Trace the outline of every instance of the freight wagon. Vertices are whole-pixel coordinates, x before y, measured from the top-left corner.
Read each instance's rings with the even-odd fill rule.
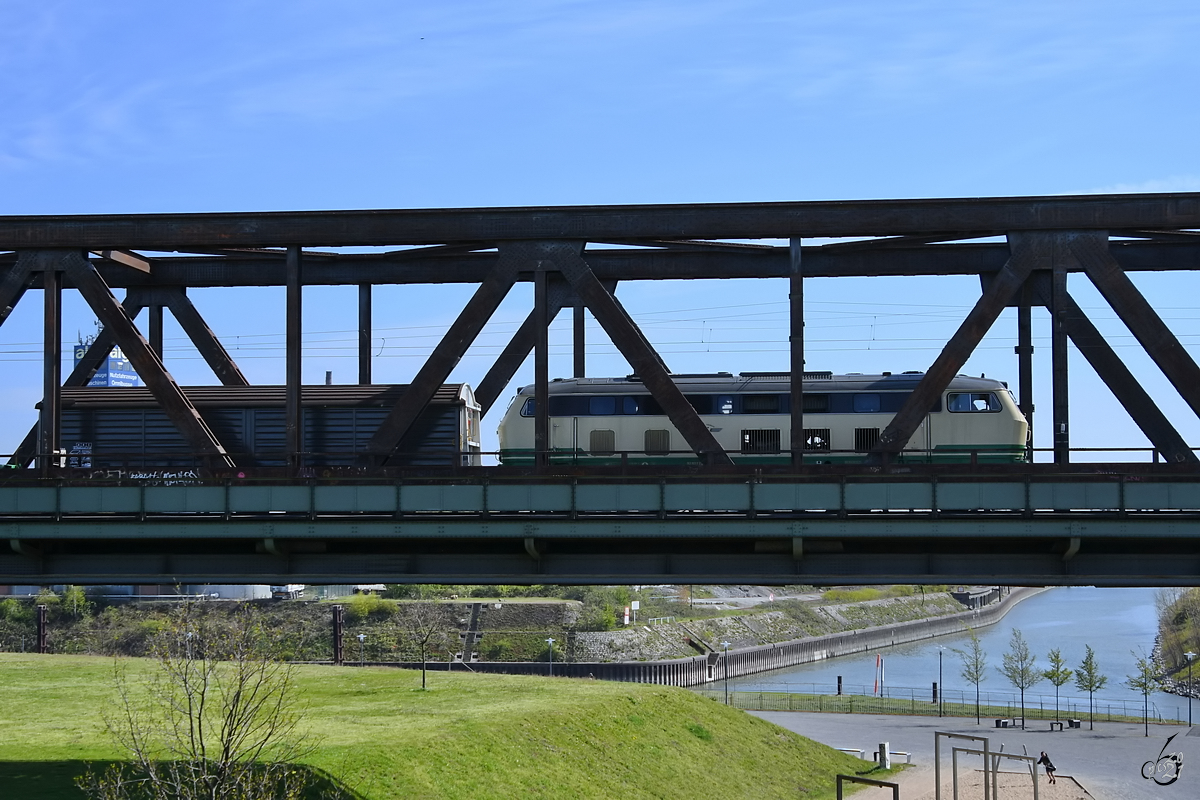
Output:
[[[146,387],[80,387],[62,389],[61,442],[68,466],[99,468],[182,469],[197,466],[198,459]],[[407,387],[403,385],[302,386],[303,464],[311,467],[354,465],[375,431]],[[239,468],[286,466],[285,386],[195,386],[182,389]],[[389,464],[399,466],[479,465],[480,461],[480,409],[469,386],[449,383],[441,388],[401,442]]]

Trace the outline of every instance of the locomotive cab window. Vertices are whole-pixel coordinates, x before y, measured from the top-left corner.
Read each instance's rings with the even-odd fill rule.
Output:
[[[854,395],[853,400],[853,408],[855,413],[877,413],[881,411],[881,396],[877,393],[859,393]]]
[[[742,397],[743,413],[748,414],[771,414],[780,413],[780,395],[745,395]]]
[[[617,413],[617,397],[609,395],[607,396],[597,396],[589,398],[588,414],[592,415],[613,415]]]
[[[950,393],[947,398],[947,407],[950,412],[964,412],[968,413],[981,412],[998,412],[1002,410],[1000,401],[996,394],[991,392],[983,393]]]

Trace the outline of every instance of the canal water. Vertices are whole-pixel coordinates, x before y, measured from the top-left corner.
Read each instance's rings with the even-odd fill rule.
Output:
[[[1100,672],[1108,677],[1108,683],[1096,696],[1096,700],[1123,704],[1132,713],[1141,714],[1142,695],[1124,685],[1127,677],[1134,672],[1136,655],[1151,653],[1157,631],[1155,600],[1157,588],[1052,588],[1017,603],[999,623],[976,631],[987,657],[987,677],[981,686],[981,699],[1005,702],[1017,692],[998,671],[1009,645],[1013,628],[1019,629],[1038,660],[1038,669],[1048,668],[1047,653],[1057,646],[1071,669],[1077,668],[1085,656],[1085,645],[1092,646]],[[975,686],[961,676],[962,659],[954,650],[969,647],[969,634],[959,634],[730,679],[729,690],[835,693],[838,676],[842,676],[845,694],[878,694],[877,656],[883,659],[884,689],[888,695],[931,700],[933,682],[939,681],[939,656],[944,700],[974,702]],[[1153,708],[1164,718],[1187,720],[1187,698],[1157,692],[1149,697]],[[1027,705],[1054,708],[1054,686],[1044,680],[1025,692]],[[1086,707],[1087,695],[1075,689],[1073,680],[1061,688],[1061,695]]]

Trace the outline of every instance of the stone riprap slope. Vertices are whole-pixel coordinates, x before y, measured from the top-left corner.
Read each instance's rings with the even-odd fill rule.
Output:
[[[729,641],[731,650],[919,619],[933,618],[962,612],[965,608],[945,592],[919,597],[892,598],[827,606],[793,600],[781,600],[767,606],[761,606],[754,612],[690,621],[665,623],[604,632],[582,632],[576,635],[576,661],[627,661],[662,660],[692,656],[708,650],[720,650],[722,642]]]

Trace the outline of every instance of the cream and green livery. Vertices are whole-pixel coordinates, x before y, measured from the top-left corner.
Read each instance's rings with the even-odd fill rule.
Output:
[[[654,464],[695,462],[695,455],[636,375],[622,378],[555,379],[549,386],[550,448],[554,462]],[[1015,462],[1025,460],[1028,425],[1003,382],[982,377],[956,376],[907,444],[900,458],[909,462],[958,462],[976,458],[981,462]],[[671,376],[723,448],[739,463],[788,463],[790,459],[790,375],[786,373],[717,373]],[[924,375],[919,373],[864,375],[805,372],[803,384],[805,463],[835,463],[861,461]],[[534,386],[523,387],[507,410],[498,429],[502,464],[532,463],[534,435]]]

